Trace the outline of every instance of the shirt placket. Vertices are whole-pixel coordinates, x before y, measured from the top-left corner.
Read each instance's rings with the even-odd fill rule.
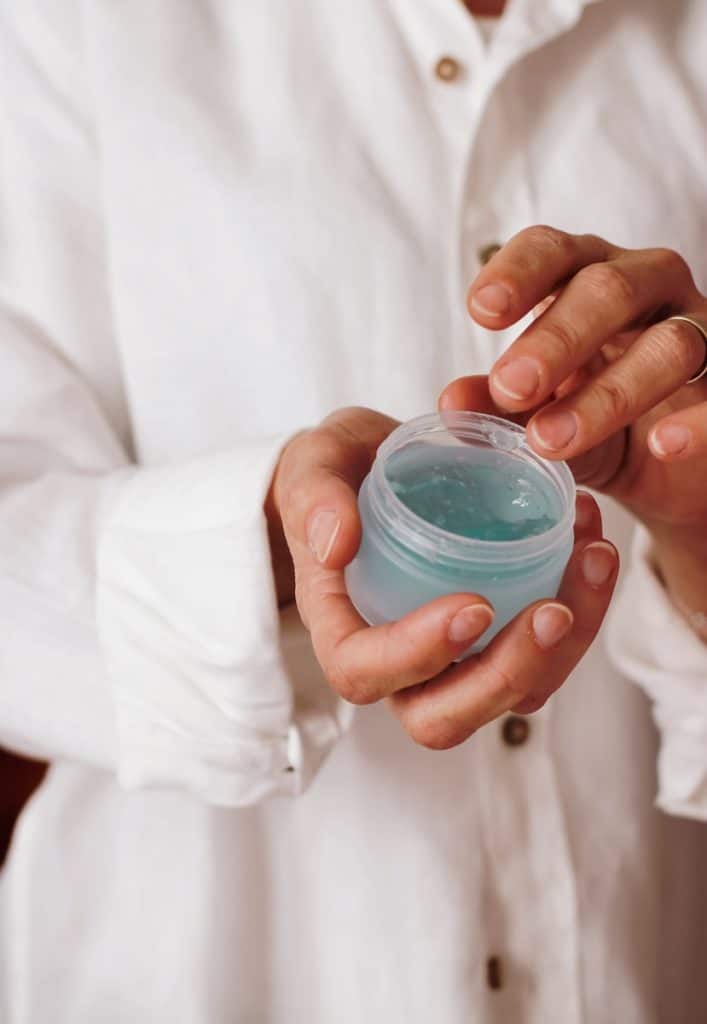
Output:
[[[578,1023],[582,1020],[580,989],[578,927],[574,873],[550,743],[549,725],[552,712],[551,705],[528,720],[512,714],[480,731],[475,738],[474,777],[485,853],[486,879],[484,932],[488,946],[486,978],[487,1020]],[[518,330],[490,334],[472,323],[465,310],[465,291],[476,273],[510,235],[533,219],[532,197],[525,181],[523,154],[515,154],[518,166],[511,194],[500,196],[475,178],[475,158],[481,146],[500,144],[498,160],[515,157],[501,131],[486,130],[484,118],[509,65],[573,23],[584,6],[577,0],[558,0],[530,5],[520,0],[510,12],[515,18],[498,27],[488,50],[461,4],[448,4],[445,17],[427,26],[425,62],[429,70],[431,98],[449,158],[450,185],[454,190],[457,232],[449,247],[454,356],[460,372],[486,372],[498,352]]]

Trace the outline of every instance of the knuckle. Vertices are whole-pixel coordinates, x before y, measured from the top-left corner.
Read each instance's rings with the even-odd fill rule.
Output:
[[[556,253],[570,258],[575,254],[576,242],[572,235],[545,224],[539,224],[528,228],[526,232],[526,240],[532,247],[546,253],[549,249]]]
[[[469,731],[465,730],[462,735],[459,724],[446,717],[428,716],[414,716],[405,724],[408,733],[416,744],[430,750],[446,750],[456,746],[469,736]]]
[[[345,461],[347,466],[364,475],[370,464],[373,454],[365,440],[357,433],[352,425],[342,421],[336,421],[328,422],[324,421],[318,429],[321,446],[321,465],[328,467],[335,467]]]
[[[420,680],[428,680],[438,673],[441,667],[439,650],[421,642],[421,636],[420,631],[407,622],[400,621],[386,634],[382,654],[382,663],[386,665],[403,665],[407,667],[408,674],[413,675]]]
[[[543,692],[536,691],[527,694],[519,704],[513,709],[517,712],[526,715],[535,713],[542,709],[551,695],[550,692]]]
[[[629,275],[617,263],[593,263],[579,271],[577,276],[584,284],[591,293],[601,300],[631,311],[635,308],[637,300],[637,292],[635,284]]]
[[[592,233],[584,233],[578,236],[578,243],[597,252],[601,251],[608,252],[610,249],[617,252],[617,247],[609,245],[603,237]]]
[[[380,441],[400,423],[390,417],[366,406],[349,406],[337,410],[325,417],[319,428],[329,431],[348,446],[367,452],[372,457]]]
[[[552,358],[564,364],[573,363],[577,355],[580,345],[579,338],[576,331],[567,323],[551,317],[543,327],[543,338],[547,340],[548,345],[552,353]]]
[[[330,425],[336,427],[342,427],[353,433],[356,423],[366,420],[373,416],[377,415],[374,411],[367,407],[361,406],[346,406],[340,408],[329,414],[322,421],[322,425]]]
[[[489,661],[484,667],[486,677],[494,691],[507,697],[510,707],[526,697],[529,686],[528,681],[522,673],[510,671],[502,665]]]
[[[665,267],[669,272],[677,277],[692,281],[692,274],[688,263],[680,253],[673,249],[666,247],[655,250],[658,259]]]
[[[328,666],[325,673],[328,682],[332,689],[345,701],[357,706],[364,706],[378,701],[378,694],[374,692],[374,688],[370,680],[363,678],[352,672],[338,659]]]
[[[348,449],[360,443],[354,435],[340,424],[324,422],[310,432],[310,444],[316,447],[316,457],[319,464],[324,466],[335,465],[341,460],[342,449]]]
[[[281,463],[284,468],[288,470],[296,467],[302,452],[311,444],[312,437],[315,433],[314,427],[301,431],[291,438],[284,450],[281,459]]]
[[[634,404],[630,394],[623,382],[614,377],[603,381],[597,381],[594,386],[595,395],[603,412],[602,416],[606,416],[615,422],[630,419]]]

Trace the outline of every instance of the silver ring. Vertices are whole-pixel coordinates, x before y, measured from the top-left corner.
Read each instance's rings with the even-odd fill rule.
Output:
[[[686,382],[687,384],[694,383],[698,381],[707,375],[707,327],[697,320],[689,316],[683,315],[675,315],[667,318],[666,322],[671,321],[679,321],[687,323],[694,327],[699,333],[705,345],[705,359],[699,371]]]

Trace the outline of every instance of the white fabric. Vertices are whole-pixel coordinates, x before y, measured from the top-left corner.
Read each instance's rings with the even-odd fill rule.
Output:
[[[458,0],[290,0],[115,3],[111,0],[3,0],[0,10],[0,395],[3,425],[0,440],[0,742],[55,761],[48,779],[23,816],[0,888],[0,1020],[12,1024],[265,1022],[502,1024],[691,1024],[707,1017],[707,983],[698,958],[705,941],[704,826],[656,810],[656,741],[646,696],[609,665],[601,637],[565,688],[532,722],[527,745],[507,748],[496,723],[453,752],[415,748],[382,705],[354,710],[334,698],[321,678],[294,607],[277,615],[261,506],[278,452],[291,434],[344,404],[367,404],[403,419],[430,410],[441,387],[459,373],[486,370],[514,333],[490,334],[470,324],[462,301],[482,247],[539,220],[633,246],[674,245],[706,286],[704,178],[707,8],[697,0],[676,6],[657,0],[514,0],[488,48]],[[626,579],[641,595],[618,606],[612,634],[617,660],[653,698],[662,737],[659,804],[676,815],[707,817],[707,653],[690,640],[659,587],[638,564]],[[607,532],[626,552],[632,522],[604,501]],[[443,83],[433,69],[444,54],[463,63],[465,74]],[[488,957],[502,960],[503,988],[488,989]]]
[[[707,666],[705,662],[706,645],[690,627],[676,607],[665,600],[663,590],[652,566],[650,535],[644,528],[637,528],[633,544],[633,567],[619,596],[616,611],[609,624],[609,645],[619,667],[629,676],[639,680],[653,702],[653,713],[662,738],[658,767],[658,804],[670,812],[703,819],[707,816],[707,775],[704,762],[707,749]]]
[[[489,45],[492,39],[495,30],[498,24],[498,19],[495,17],[490,17],[476,16],[475,21],[483,40],[486,45]]]

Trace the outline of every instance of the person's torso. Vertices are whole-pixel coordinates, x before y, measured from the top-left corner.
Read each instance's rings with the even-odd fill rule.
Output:
[[[534,222],[597,233],[625,246],[669,245],[680,249],[705,285],[705,72],[690,48],[707,21],[700,4],[624,1],[516,3],[486,53],[470,18],[457,0],[227,3],[95,2],[85,7],[85,44],[95,104],[115,338],[124,380],[92,381],[139,461],[154,464],[229,445],[235,438],[302,429],[341,405],[364,404],[404,419],[433,409],[439,389],[457,374],[486,371],[513,332],[493,336],[470,324],[463,299],[484,249]],[[29,903],[36,913],[63,877],[80,887],[82,869],[91,877],[91,901],[78,890],[54,924],[56,936],[72,934],[82,955],[75,968],[51,970],[51,939],[33,935],[45,973],[25,1019],[37,1024],[57,991],[73,993],[73,1020],[136,1021],[149,1005],[153,1020],[235,1022],[474,1021],[533,1024],[651,1024],[661,981],[661,887],[663,827],[653,810],[655,743],[645,702],[610,668],[600,642],[552,705],[531,720],[528,742],[512,749],[496,723],[463,747],[441,755],[414,748],[383,708],[363,709],[304,797],[239,811],[214,811],[178,794],[122,794],[109,779],[60,765],[23,822],[17,849],[33,847],[37,874]],[[49,821],[80,813],[82,827],[48,847]],[[293,676],[306,675],[310,657],[301,630],[292,628]],[[624,542],[631,524],[607,502],[607,535]],[[488,960],[502,958],[503,988],[488,987]],[[459,62],[451,79],[435,71],[443,56]]]

